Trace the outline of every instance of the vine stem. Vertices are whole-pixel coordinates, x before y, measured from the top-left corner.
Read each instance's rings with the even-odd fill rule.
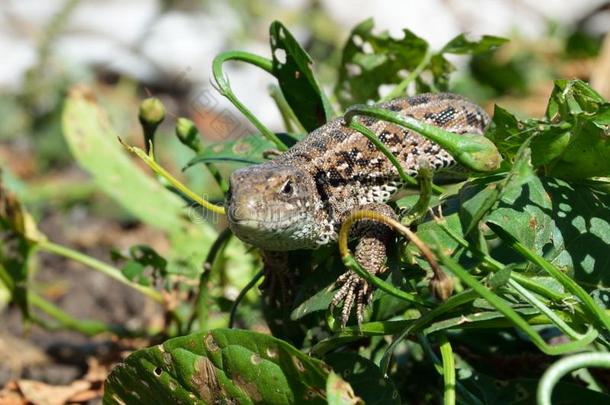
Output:
[[[552,392],[555,386],[563,376],[574,370],[585,367],[597,367],[610,368],[610,353],[591,352],[589,353],[584,353],[566,357],[554,363],[543,375],[539,383],[537,393],[537,399],[538,405],[551,405]]]
[[[231,51],[221,53],[214,58],[212,66],[213,76],[216,83],[218,92],[232,103],[256,128],[261,134],[275,145],[279,151],[285,151],[289,148],[270,130],[256,118],[246,106],[237,99],[230,86],[229,81],[223,71],[222,67],[224,63],[231,60],[245,62],[251,64],[260,68],[268,73],[273,74],[273,62],[266,58],[246,52],[238,51]]]
[[[228,327],[230,329],[234,328],[235,318],[236,320],[237,309],[239,305],[246,295],[256,284],[264,275],[264,271],[262,270],[255,274],[255,275],[240,292],[238,296],[235,300],[232,306],[230,311],[230,315]]]
[[[154,154],[152,144],[150,146],[150,152],[148,153],[137,147],[131,146],[123,142],[123,140],[119,137],[119,142],[130,152],[136,155],[148,166],[156,173],[164,178],[173,186],[185,195],[205,208],[217,214],[226,215],[224,207],[213,204],[203,199],[181,182],[173,176],[164,168],[157,163],[154,158]]]
[[[373,106],[357,105],[348,109],[344,115],[345,125],[350,125],[356,116],[364,115],[395,124],[416,132],[420,135],[436,143],[452,155],[457,162],[468,169],[478,172],[488,172],[496,170],[500,167],[502,158],[493,142],[489,139],[479,134],[458,134],[446,131],[441,128],[396,112]]]
[[[339,249],[346,266],[352,269],[359,268],[357,272],[360,275],[362,268],[352,255],[348,246],[348,238],[350,229],[354,222],[364,219],[368,219],[385,224],[402,234],[412,242],[422,253],[425,259],[429,263],[434,275],[430,285],[434,293],[442,299],[446,299],[450,296],[453,289],[453,282],[441,269],[433,253],[414,232],[399,222],[380,213],[369,210],[356,210],[348,215],[341,226],[339,234]],[[391,286],[379,279],[369,274],[364,270],[368,277],[364,278],[370,281],[379,288],[399,298],[406,294],[406,293]],[[443,290],[442,294],[437,294],[438,287]],[[409,301],[414,301],[410,297]]]
[[[61,245],[59,245],[49,241],[41,241],[36,245],[40,249],[79,262],[112,278],[136,290],[157,302],[163,304],[164,300],[161,294],[157,291],[149,287],[137,284],[130,281],[126,278],[119,269],[84,254]]]

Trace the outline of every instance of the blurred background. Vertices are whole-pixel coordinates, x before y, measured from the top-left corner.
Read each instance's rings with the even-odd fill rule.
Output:
[[[450,90],[470,96],[491,112],[494,102],[532,118],[542,115],[555,78],[582,78],[608,99],[610,94],[610,2],[599,0],[395,0],[381,1],[295,0],[231,0],[227,1],[185,0],[1,0],[0,5],[0,161],[4,186],[16,193],[32,213],[42,231],[54,241],[109,262],[111,250],[120,251],[142,242],[164,254],[170,245],[164,233],[140,221],[98,188],[75,162],[62,133],[61,112],[70,87],[85,84],[105,109],[116,132],[131,144],[143,145],[137,114],[140,101],[149,96],[161,98],[169,116],[158,135],[163,165],[197,190],[206,190],[212,199],[222,197],[204,170],[180,171],[192,154],[174,138],[172,125],[175,117],[187,117],[194,121],[204,139],[211,141],[253,133],[255,129],[211,86],[211,62],[218,52],[241,49],[269,57],[269,24],[276,19],[284,23],[314,59],[316,72],[328,94],[332,92],[344,42],[355,25],[372,16],[376,32],[386,30],[400,38],[405,27],[429,42],[435,50],[463,31],[474,37],[486,34],[508,37],[512,42],[495,52],[473,58],[456,57],[452,61],[458,69],[451,79]],[[19,311],[8,304],[8,291],[0,290],[0,388],[10,381],[32,381],[67,387],[86,376],[100,383],[107,371],[101,364],[116,354],[115,341],[105,336],[89,338],[75,332],[50,330],[33,325],[24,328]],[[43,253],[36,260],[31,279],[43,296],[76,318],[91,319],[138,328],[162,323],[157,306],[101,274],[83,270],[83,266]],[[268,89],[274,78],[249,66],[230,64],[225,70],[237,95],[271,130],[282,130],[282,119]],[[244,282],[228,283],[223,294],[232,298]],[[100,400],[92,392],[79,398],[81,402]],[[20,385],[21,393],[49,387]]]

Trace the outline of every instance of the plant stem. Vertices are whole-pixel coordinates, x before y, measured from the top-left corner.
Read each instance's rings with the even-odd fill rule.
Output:
[[[31,304],[53,318],[63,327],[89,336],[93,336],[107,332],[112,332],[119,336],[129,336],[134,335],[120,325],[109,325],[99,321],[89,320],[79,320],[70,315],[32,291],[28,292],[28,299]]]
[[[440,349],[443,367],[444,393],[444,405],[455,405],[456,395],[455,391],[456,384],[455,361],[451,345],[445,334],[441,334],[440,341]]]
[[[148,297],[159,303],[163,303],[163,298],[159,292],[149,287],[133,283],[123,276],[120,270],[110,265],[74,250],[54,243],[49,241],[42,241],[37,244],[38,248],[48,252],[56,254],[83,264],[108,276],[128,286],[137,290]]]
[[[215,213],[225,215],[225,211],[224,207],[215,205],[203,199],[181,182],[174,177],[165,169],[156,162],[154,158],[154,152],[152,148],[150,150],[150,154],[148,154],[138,147],[130,146],[126,144],[119,137],[119,140],[124,147],[130,152],[136,154],[141,159],[156,173],[164,178],[173,186],[185,195],[205,208]]]
[[[264,275],[264,271],[262,270],[255,274],[255,275],[241,291],[231,307],[229,323],[228,327],[233,329],[235,320],[237,309],[239,305],[245,296],[256,284]]]
[[[429,63],[432,57],[432,52],[427,52],[422,59],[418,65],[408,74],[406,78],[397,85],[385,96],[381,100],[381,102],[388,101],[394,98],[405,95],[405,91],[411,82],[417,78],[426,67]]]
[[[493,171],[499,168],[502,159],[496,147],[491,140],[479,134],[458,134],[446,131],[441,128],[399,113],[378,107],[363,105],[357,105],[352,107],[345,113],[344,118],[346,125],[350,125],[357,115],[365,115],[396,124],[403,127],[416,132],[422,136],[436,143],[452,155],[458,163],[468,169],[478,172],[486,172]]]
[[[214,79],[218,87],[217,89],[221,95],[228,99],[256,128],[263,136],[276,145],[279,151],[286,151],[287,147],[276,135],[264,125],[246,108],[244,104],[239,101],[233,92],[230,86],[229,81],[224,74],[221,66],[226,62],[232,60],[245,62],[251,64],[260,68],[273,75],[273,62],[266,58],[246,52],[234,51],[220,53],[214,58],[212,68]]]
[[[564,375],[574,370],[585,367],[597,367],[610,368],[610,353],[594,352],[574,355],[562,359],[553,364],[543,375],[539,383],[537,393],[537,403],[540,405],[551,405],[552,390],[555,386]]]

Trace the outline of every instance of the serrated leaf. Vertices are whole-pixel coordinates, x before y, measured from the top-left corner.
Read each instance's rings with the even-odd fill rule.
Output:
[[[332,109],[329,102],[317,80],[312,69],[313,61],[303,48],[299,44],[285,26],[278,21],[274,21],[270,27],[270,36],[273,65],[273,73],[276,77],[286,100],[305,129],[310,132],[328,122],[333,116]]]
[[[105,383],[104,403],[110,404],[119,403],[130,404],[153,403],[225,403],[237,401],[242,404],[269,403],[291,404],[303,402],[325,404],[326,380],[329,374],[325,365],[320,361],[309,357],[287,343],[268,335],[242,330],[219,329],[206,333],[200,333],[171,339],[160,345],[136,351],[113,369]]]
[[[373,19],[368,19],[356,26],[352,31],[343,49],[338,81],[335,90],[336,96],[344,109],[351,105],[379,99],[379,85],[399,83],[402,79],[399,73],[405,70],[409,71],[413,69],[422,61],[428,49],[428,43],[408,30],[403,30],[403,37],[399,39],[392,37],[387,31],[377,35],[372,32],[374,25]]]

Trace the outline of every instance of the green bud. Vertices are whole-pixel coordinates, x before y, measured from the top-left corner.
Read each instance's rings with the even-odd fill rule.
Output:
[[[139,109],[139,119],[142,125],[154,126],[155,128],[164,120],[166,112],[165,108],[161,102],[158,98],[151,97],[146,99],[141,102]]]
[[[196,127],[194,123],[189,119],[180,117],[176,123],[176,135],[182,144],[188,147],[196,153],[200,152],[202,148],[200,136],[199,132]]]
[[[144,132],[145,148],[147,153],[149,152],[150,146],[154,141],[154,136],[157,128],[164,119],[166,113],[165,108],[159,99],[152,97],[153,98],[148,98],[142,101],[139,108],[139,120],[142,126]]]

